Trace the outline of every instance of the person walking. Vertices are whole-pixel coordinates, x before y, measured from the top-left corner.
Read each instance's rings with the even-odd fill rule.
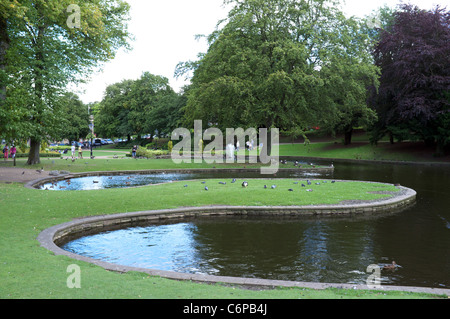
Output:
[[[136,158],[136,155],[137,147],[135,144],[132,149],[132,158]]]
[[[80,159],[83,159],[83,153],[81,143],[78,148],[78,155]]]
[[[72,157],[72,161],[74,159],[75,155],[75,144],[72,144],[71,151]]]
[[[8,155],[9,149],[7,144],[6,143],[3,149],[4,158],[5,162],[8,158]]]
[[[10,152],[10,155],[12,159],[14,159],[17,151],[15,145],[12,145]]]

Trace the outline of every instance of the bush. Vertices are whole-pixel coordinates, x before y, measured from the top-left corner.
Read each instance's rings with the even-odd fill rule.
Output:
[[[150,150],[143,148],[138,148],[137,152],[136,153],[136,157],[153,158],[157,157],[158,156],[169,155],[170,153],[166,150]]]
[[[61,157],[61,154],[56,152],[40,152],[40,157],[43,158],[57,158]],[[16,158],[27,158],[29,154],[30,153],[16,153]]]

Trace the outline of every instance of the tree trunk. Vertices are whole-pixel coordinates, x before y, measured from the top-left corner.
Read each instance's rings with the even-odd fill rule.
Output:
[[[344,145],[350,145],[351,143],[353,129],[349,129],[351,130],[346,130],[344,134]]]
[[[391,131],[389,134],[390,144],[394,144],[394,137]]]
[[[36,99],[35,100],[36,115],[32,119],[35,125],[39,125],[40,119],[43,115],[44,104],[43,100],[44,88],[44,66],[43,68],[44,60],[44,48],[45,26],[42,25],[38,27],[38,31],[36,43],[35,48],[35,60],[41,62],[36,64],[36,66],[34,69],[34,87]],[[30,137],[30,150],[28,158],[27,165],[40,164],[40,146],[41,142],[39,137]]]
[[[4,70],[6,66],[6,54],[9,47],[9,44],[10,40],[7,31],[7,22],[5,18],[1,16],[0,17],[0,71]],[[3,80],[0,86],[0,102],[6,99],[6,83],[5,85]]]
[[[30,141],[30,150],[28,158],[27,165],[41,164],[40,163],[40,140],[37,140],[32,138]]]

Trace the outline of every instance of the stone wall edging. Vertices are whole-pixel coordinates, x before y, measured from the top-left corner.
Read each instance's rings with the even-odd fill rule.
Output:
[[[70,258],[99,266],[107,270],[123,273],[135,271],[174,280],[185,280],[204,283],[220,283],[233,285],[257,287],[263,288],[268,287],[272,288],[279,287],[298,287],[316,289],[336,288],[387,291],[404,291],[446,295],[450,296],[450,289],[415,287],[386,286],[372,287],[365,285],[305,282],[235,277],[182,273],[153,269],[132,267],[114,264],[82,256],[63,250],[55,242],[75,230],[82,231],[96,227],[106,227],[119,223],[158,220],[163,221],[175,218],[210,215],[215,216],[240,214],[245,215],[267,215],[268,212],[276,215],[297,214],[310,214],[315,215],[321,213],[327,215],[338,213],[347,215],[356,213],[389,211],[414,204],[416,197],[416,191],[403,187],[405,194],[377,203],[356,204],[348,205],[332,205],[300,206],[296,207],[290,206],[257,207],[241,206],[224,206],[190,207],[116,214],[112,215],[89,217],[75,220],[49,228],[41,232],[37,238],[41,246],[51,251],[56,255],[64,255]]]

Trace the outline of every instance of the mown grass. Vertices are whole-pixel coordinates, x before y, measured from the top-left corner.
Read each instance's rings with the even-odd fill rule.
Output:
[[[234,184],[230,184],[231,178],[223,186],[218,179],[206,181],[205,185],[198,181],[189,181],[135,188],[88,191],[48,191],[28,189],[17,183],[10,184],[0,183],[1,212],[0,217],[0,298],[71,299],[126,298],[211,299],[266,299],[369,298],[436,298],[436,296],[399,292],[356,291],[336,289],[320,291],[310,289],[286,288],[258,291],[242,289],[238,287],[228,287],[218,284],[211,285],[188,282],[180,282],[133,272],[124,274],[113,273],[87,263],[79,262],[63,256],[56,256],[40,246],[36,239],[39,233],[49,227],[80,217],[184,206],[217,205],[288,205],[324,202],[325,196],[330,203],[351,198],[373,198],[373,193],[367,197],[367,190],[393,190],[390,186],[349,182],[332,184],[310,185],[314,192],[308,192],[292,180],[281,180],[265,181],[249,180],[249,187],[243,190],[239,180]],[[68,289],[67,284],[67,267],[75,263],[81,267],[81,289]],[[264,189],[263,184],[272,185],[277,184],[277,189]],[[295,192],[289,192],[286,188],[295,188]],[[210,187],[208,191],[203,190],[206,184]]]
[[[301,188],[302,179],[296,185],[293,180],[275,180],[271,181],[249,180],[249,188],[241,188],[241,179],[232,185],[230,176],[225,185],[219,184],[220,179],[210,180],[203,184],[199,181],[188,181],[149,187],[87,191],[53,191],[31,190],[18,183],[9,184],[0,182],[0,298],[71,299],[124,298],[211,299],[331,299],[342,298],[393,299],[434,298],[438,296],[404,292],[384,292],[338,289],[317,290],[294,288],[286,288],[258,291],[225,286],[218,284],[213,285],[174,281],[133,272],[121,274],[106,271],[102,268],[61,256],[56,256],[40,246],[36,239],[39,233],[45,229],[80,217],[186,206],[215,205],[307,205],[317,203],[335,203],[347,199],[368,200],[385,196],[366,193],[371,190],[396,190],[389,186],[377,184],[345,183],[322,183]],[[64,159],[43,159],[41,164],[30,167],[25,165],[25,159],[17,159],[17,167],[51,170],[67,170],[73,172],[195,168],[258,168],[260,164],[224,164],[190,163],[176,164],[171,160],[98,159],[85,159],[72,162]],[[81,267],[81,289],[69,289],[66,284],[68,276],[67,267],[75,263]],[[281,145],[281,154],[300,156],[305,153],[299,151],[304,145]],[[13,167],[11,162],[0,162],[0,166]],[[277,189],[264,189],[263,185],[269,186],[276,183]],[[111,153],[102,151],[98,156]],[[205,185],[209,187],[208,191],[204,190]],[[305,156],[312,156],[309,151]],[[307,188],[314,191],[306,192]],[[295,191],[289,192],[289,187]]]
[[[406,142],[394,144],[385,143],[381,143],[374,145],[364,141],[359,141],[346,146],[341,143],[333,142],[322,142],[307,144],[284,144],[280,145],[280,156],[288,156],[320,158],[333,158],[340,159],[363,160],[390,161],[399,161],[422,162],[426,161],[439,162],[449,161],[449,156],[443,157],[433,157],[434,150],[424,146],[422,143],[412,143]]]

